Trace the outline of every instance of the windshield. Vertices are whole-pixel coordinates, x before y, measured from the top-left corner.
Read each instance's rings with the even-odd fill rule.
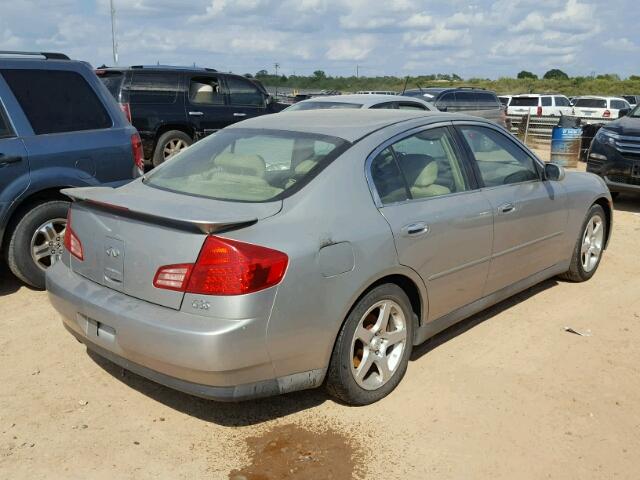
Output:
[[[145,177],[145,184],[174,192],[229,201],[254,202],[265,202],[285,197],[288,191],[297,191],[350,145],[347,141],[339,138],[298,132],[257,129],[231,129],[220,131],[195,144],[171,159]]]
[[[291,106],[286,109],[288,111],[300,111],[305,110],[328,109],[343,109],[341,108],[357,109],[362,107],[362,104],[355,103],[322,101],[306,101],[295,104]]]
[[[606,108],[606,100],[602,99],[595,99],[583,98],[581,99],[577,99],[574,104],[575,107],[598,108]]]
[[[513,97],[510,102],[509,106],[524,107],[529,107],[538,106],[538,97]]]
[[[627,116],[635,118],[640,118],[640,104],[633,108]]]

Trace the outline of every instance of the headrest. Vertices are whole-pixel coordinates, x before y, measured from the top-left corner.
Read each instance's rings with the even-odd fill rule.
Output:
[[[214,161],[214,165],[222,168],[225,172],[248,176],[263,177],[266,170],[265,162],[259,155],[246,155],[230,153],[224,153],[217,156]]]
[[[296,176],[302,176],[308,173],[311,169],[317,165],[317,160],[313,159],[307,159],[296,166],[294,170]]]
[[[426,165],[418,175],[415,180],[413,185],[420,187],[426,187],[434,184],[437,178],[438,172],[438,165],[436,161],[432,161]]]

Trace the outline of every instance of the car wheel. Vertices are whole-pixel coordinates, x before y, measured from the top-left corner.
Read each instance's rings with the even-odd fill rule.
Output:
[[[184,132],[176,130],[170,130],[161,135],[157,142],[155,147],[152,161],[154,167],[159,165],[172,156],[191,145],[193,142],[192,138]]]
[[[412,348],[414,314],[408,297],[401,288],[393,284],[384,284],[373,289],[359,301],[348,316],[340,331],[334,347],[327,375],[326,388],[331,395],[348,404],[357,405],[365,405],[378,401],[395,389],[405,374]]]
[[[63,201],[50,201],[36,206],[25,214],[12,231],[6,252],[6,259],[9,266],[14,275],[24,282],[36,288],[45,289],[45,270],[60,259],[64,248],[64,233],[69,202]]]
[[[593,205],[589,211],[584,222],[574,249],[569,270],[560,277],[564,279],[575,282],[582,282],[588,280],[595,274],[600,262],[604,248],[607,232],[606,216],[602,207],[598,205]]]

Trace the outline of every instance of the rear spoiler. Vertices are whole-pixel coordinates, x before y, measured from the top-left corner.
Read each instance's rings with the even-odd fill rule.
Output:
[[[206,212],[184,212],[184,216],[179,217],[159,211],[144,209],[132,208],[119,201],[118,195],[113,187],[96,187],[68,188],[60,191],[76,202],[86,203],[92,208],[116,214],[123,217],[131,218],[176,229],[209,234],[245,227],[257,223],[258,217],[234,218],[219,220],[206,219]]]

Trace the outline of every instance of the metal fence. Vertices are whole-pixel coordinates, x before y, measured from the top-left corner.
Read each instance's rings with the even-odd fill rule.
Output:
[[[555,116],[530,116],[528,128],[523,128],[526,132],[526,143],[550,144],[551,140],[552,130],[559,122],[559,117]],[[511,132],[516,135],[522,137],[523,133],[521,126],[523,122],[526,122],[526,116],[508,115],[508,117],[511,121]],[[582,125],[589,124],[607,123],[615,119],[608,119],[600,118],[596,119],[588,117],[578,117],[582,120]]]

